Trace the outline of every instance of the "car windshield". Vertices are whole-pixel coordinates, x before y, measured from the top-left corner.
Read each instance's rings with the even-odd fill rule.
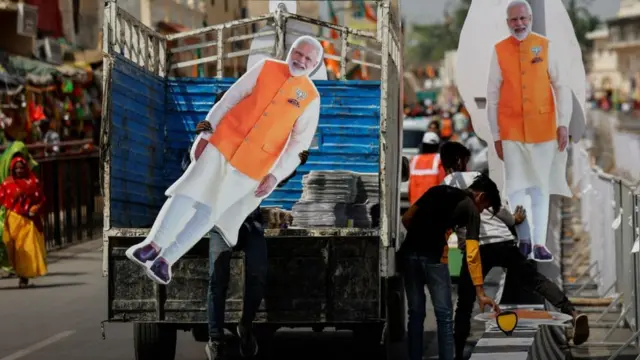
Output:
[[[418,148],[422,141],[423,135],[424,137],[424,132],[419,130],[406,130],[406,128],[403,132],[403,148]]]

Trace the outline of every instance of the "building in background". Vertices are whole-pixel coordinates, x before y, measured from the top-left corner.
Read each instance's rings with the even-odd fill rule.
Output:
[[[620,92],[621,100],[627,98],[632,97],[636,99],[640,98],[638,91],[638,84],[640,80],[640,1],[636,0],[622,0],[620,6],[617,16],[607,22],[609,35],[608,40],[608,49],[615,53],[617,61],[617,69],[621,75]]]
[[[446,52],[445,53],[444,58],[440,66],[439,72],[439,76],[441,81],[444,86],[455,86],[457,53],[457,50],[451,50]]]
[[[213,24],[217,24],[248,17],[247,5],[254,3],[261,3],[265,2],[268,3],[268,1],[242,0],[205,0],[207,3],[207,23],[211,25]]]
[[[303,16],[319,19],[320,15],[320,6],[327,6],[323,3],[326,1],[303,1],[297,0],[297,9],[296,13]],[[247,2],[248,16],[253,17],[263,15],[269,13],[269,1],[265,0],[264,1],[258,0],[251,0]],[[217,1],[222,1],[220,0],[214,0]]]
[[[206,0],[207,4],[207,8],[206,21],[207,25],[212,25],[219,24],[248,17],[248,11],[247,6],[251,3],[260,3],[264,1],[246,0]],[[246,71],[246,57],[238,57],[223,62],[224,66],[223,72],[223,76],[231,76],[238,77]],[[249,45],[242,40],[237,42],[226,42],[224,50],[225,54],[247,49]],[[223,34],[224,38],[249,34],[251,27],[247,27],[225,30]],[[215,62],[211,62],[204,66],[205,75],[211,77],[216,75],[216,66]],[[216,55],[216,50],[213,46],[203,51],[204,56],[212,56]],[[207,35],[205,41],[215,41],[213,34]]]
[[[592,49],[588,59],[584,59],[587,63],[587,72],[588,78],[592,91],[599,93],[603,91],[620,88],[622,78],[618,68],[617,52],[613,50],[609,47],[609,39],[610,35],[608,29],[605,27],[593,31],[587,34],[587,39],[593,41]]]

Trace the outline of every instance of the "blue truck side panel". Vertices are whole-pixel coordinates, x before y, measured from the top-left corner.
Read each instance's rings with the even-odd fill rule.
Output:
[[[172,78],[164,80],[145,72],[121,57],[116,57],[113,75],[112,96],[112,116],[111,225],[115,227],[147,227],[151,225],[165,198],[163,192],[183,173],[181,162],[195,136],[194,130],[197,123],[205,118],[213,104],[216,94],[227,89],[234,83],[235,79],[195,78]],[[263,206],[278,206],[289,210],[301,196],[302,189],[301,178],[311,170],[345,170],[377,173],[379,165],[379,133],[380,83],[376,81],[315,81],[316,86],[321,94],[321,111],[320,122],[307,164],[299,168],[297,175],[263,202]]]
[[[110,182],[110,203],[111,225],[117,227],[150,227],[165,199],[164,172],[165,126],[165,81],[116,54],[112,74],[111,99],[111,123],[110,146],[111,163]]]

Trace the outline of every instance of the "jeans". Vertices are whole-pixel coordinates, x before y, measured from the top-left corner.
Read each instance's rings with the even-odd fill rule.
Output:
[[[423,352],[424,321],[426,316],[426,301],[425,286],[427,287],[433,304],[437,324],[439,359],[444,360],[452,360],[454,356],[453,329],[453,316],[452,295],[449,268],[447,264],[442,264],[439,257],[432,258],[415,254],[408,254],[404,259],[403,274],[408,305],[408,348],[409,360],[422,360]]]
[[[569,315],[574,311],[574,307],[560,288],[543,275],[538,272],[533,264],[527,261],[526,257],[520,252],[514,241],[480,245],[481,264],[482,262],[483,278],[493,267],[498,266],[507,270],[507,277],[513,276],[518,279],[519,284],[537,292],[562,312]],[[465,255],[463,253],[463,262],[459,279],[458,290],[458,299],[454,322],[455,326],[455,339],[457,358],[462,359],[466,341],[470,333],[471,317],[476,297],[475,288],[470,277]]]
[[[266,241],[262,224],[260,219],[250,216],[240,228],[238,244],[244,243],[245,263],[245,277],[244,296],[241,323],[249,328],[254,319],[264,296],[267,277],[267,269],[268,265]],[[210,275],[208,297],[208,317],[209,337],[213,340],[223,338],[224,334],[225,305],[230,276],[230,263],[232,250],[226,243],[218,232],[214,230],[211,234],[209,250],[209,263]]]

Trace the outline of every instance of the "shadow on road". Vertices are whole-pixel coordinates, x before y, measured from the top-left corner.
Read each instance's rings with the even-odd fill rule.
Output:
[[[18,290],[22,291],[35,290],[45,288],[53,288],[68,287],[82,285],[87,284],[83,282],[70,282],[64,283],[42,284],[31,284],[26,288],[19,288],[16,280],[16,283],[9,286],[0,287],[0,291],[18,291]]]
[[[89,273],[86,272],[51,272],[47,274],[46,277],[65,276],[79,276],[84,275]]]
[[[356,340],[351,331],[334,331],[330,330],[319,333],[311,331],[283,329],[277,332],[275,336],[268,345],[261,341],[260,359],[274,359],[287,360],[291,359],[320,360],[330,359],[335,360],[354,360],[365,359],[369,360],[384,359],[384,348],[373,342],[363,343]],[[424,355],[425,359],[437,359],[438,350],[435,340],[435,332],[427,331],[425,335],[425,350]],[[406,344],[401,342],[393,345],[392,350],[392,359],[406,358]],[[230,359],[240,359],[238,351],[238,343],[236,338],[231,338],[228,342]]]

